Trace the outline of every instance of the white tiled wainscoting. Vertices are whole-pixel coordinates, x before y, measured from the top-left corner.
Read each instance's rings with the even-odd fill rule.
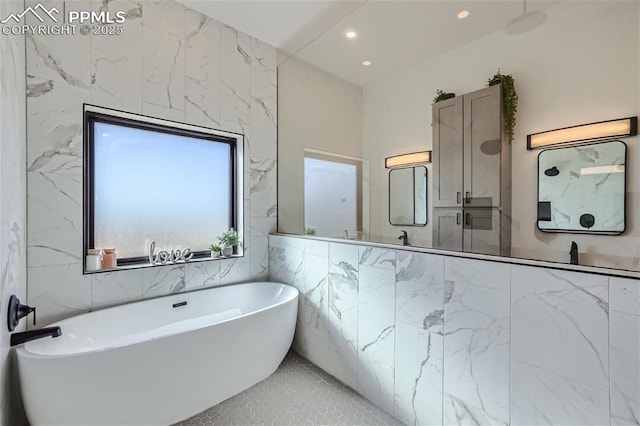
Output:
[[[538,267],[367,246],[276,235],[269,236],[270,279],[293,285],[301,291],[299,313],[294,347],[296,351],[408,425],[450,424],[513,425],[542,424],[567,425],[640,424],[640,280]]]

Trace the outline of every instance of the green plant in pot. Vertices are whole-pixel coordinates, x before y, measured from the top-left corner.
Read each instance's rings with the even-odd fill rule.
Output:
[[[446,92],[440,89],[437,89],[435,98],[433,99],[433,103],[436,103],[455,97],[455,93],[450,92]]]
[[[499,84],[502,86],[502,100],[503,106],[504,128],[505,134],[510,144],[513,141],[516,119],[515,115],[517,110],[518,96],[515,89],[515,84],[512,75],[506,74],[502,74],[498,68],[498,72],[493,77],[488,80],[487,87]]]
[[[240,239],[238,233],[234,229],[230,229],[230,230],[223,232],[218,238],[222,253],[223,256],[230,256],[233,252],[233,248],[240,244]]]
[[[209,246],[211,252],[211,256],[212,258],[219,257],[221,254],[221,247],[217,244],[219,243],[214,243]]]

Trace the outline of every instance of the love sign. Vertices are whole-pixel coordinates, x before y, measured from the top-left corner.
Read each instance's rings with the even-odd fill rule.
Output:
[[[189,260],[193,257],[193,253],[191,252],[190,248],[180,249],[162,250],[155,254],[156,245],[155,241],[151,241],[149,248],[149,263],[153,265],[158,264],[171,264],[179,262],[185,262]]]

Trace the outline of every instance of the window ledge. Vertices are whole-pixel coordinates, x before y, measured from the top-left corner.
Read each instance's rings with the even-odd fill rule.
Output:
[[[212,261],[219,261],[229,259],[235,259],[244,257],[244,254],[230,255],[232,256],[206,257],[198,258],[187,261],[181,261],[173,263],[159,264],[150,264],[149,262],[118,266],[117,268],[109,269],[103,269],[96,271],[83,271],[83,275],[91,275],[96,274],[130,270],[145,268],[177,266],[183,266],[188,264]]]

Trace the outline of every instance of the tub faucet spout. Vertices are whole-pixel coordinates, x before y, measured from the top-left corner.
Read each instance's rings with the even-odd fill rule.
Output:
[[[59,326],[49,327],[41,329],[22,332],[14,333],[10,335],[10,346],[14,346],[34,340],[50,336],[54,338],[61,336],[62,332]]]

